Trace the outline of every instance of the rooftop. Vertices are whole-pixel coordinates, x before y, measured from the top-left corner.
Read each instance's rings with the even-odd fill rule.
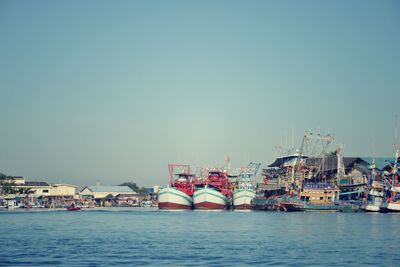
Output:
[[[50,185],[46,182],[25,182],[24,186],[48,186]]]
[[[97,186],[86,186],[82,191],[86,188],[88,188],[90,191],[98,193],[101,192],[111,192],[130,193],[135,193],[130,187],[126,186],[99,186],[95,185]]]
[[[22,176],[11,176],[12,179],[17,180],[24,180],[24,177]]]

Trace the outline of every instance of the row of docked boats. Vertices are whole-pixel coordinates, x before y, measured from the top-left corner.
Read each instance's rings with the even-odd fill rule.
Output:
[[[343,147],[339,146],[335,152],[326,153],[329,144],[333,141],[333,137],[329,135],[324,136],[306,132],[299,150],[277,158],[276,160],[261,172],[262,179],[255,183],[255,178],[261,163],[251,163],[236,174],[218,169],[207,171],[205,175],[197,176],[191,173],[188,165],[178,165],[170,164],[170,180],[168,186],[160,190],[158,197],[159,209],[244,209],[286,211],[346,211],[389,212],[400,211],[400,175],[398,171],[400,160],[398,150],[394,159],[387,159],[383,165],[377,167],[374,160],[356,157],[343,157]],[[305,148],[310,146],[310,141],[316,141],[321,143],[323,148],[320,153],[309,156]],[[173,172],[176,167],[183,169],[177,173]]]
[[[254,178],[261,163],[250,163],[248,167],[236,174],[224,170],[216,169],[206,172],[205,176],[191,174],[189,165],[185,165],[169,164],[169,170],[170,178],[168,186],[160,190],[158,194],[158,205],[160,209],[193,209],[220,210],[232,208],[239,209],[250,209],[252,200],[255,196],[254,183]],[[182,170],[175,174],[177,168]]]
[[[394,164],[392,168],[392,172],[387,176],[380,176],[372,175],[369,180],[368,187],[368,191],[365,208],[365,211],[372,212],[400,212],[400,177],[398,172],[397,167],[400,162],[400,159],[397,155],[397,159]]]
[[[356,212],[360,211],[373,212],[400,212],[400,174],[397,167],[400,163],[399,152],[397,151],[394,160],[389,158],[381,159],[381,166],[377,166],[375,159],[350,157],[343,157],[343,147],[339,146],[335,152],[325,153],[328,144],[334,139],[330,136],[314,135],[306,132],[303,139],[302,148],[310,140],[325,141],[324,148],[317,157],[308,157],[303,149],[294,154],[284,156],[279,158],[266,169],[263,169],[262,175],[264,176],[263,183],[258,185],[256,196],[253,200],[253,208],[261,210],[300,211],[349,211]]]

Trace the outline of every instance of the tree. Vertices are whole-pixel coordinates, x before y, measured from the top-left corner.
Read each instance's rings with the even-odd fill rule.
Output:
[[[1,191],[5,194],[13,194],[17,193],[17,189],[14,187],[16,186],[13,180],[14,180],[12,176],[6,175],[2,173],[0,173],[0,179]]]
[[[109,194],[103,198],[104,201],[108,201],[113,199],[115,197],[111,194]]]
[[[140,194],[147,194],[148,192],[147,188],[144,187],[140,188],[136,183],[132,182],[125,182],[119,185],[122,186],[127,186],[129,187],[134,191]]]
[[[7,183],[2,183],[2,190],[4,193],[5,194],[14,194],[18,192],[18,191],[15,186],[16,186],[14,182],[5,182]]]

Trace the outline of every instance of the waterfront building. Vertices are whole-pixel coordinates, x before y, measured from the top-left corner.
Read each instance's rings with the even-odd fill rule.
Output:
[[[24,207],[65,207],[69,205],[74,202],[74,198],[76,193],[76,186],[67,184],[49,184],[46,182],[23,182],[25,183],[13,186],[13,190],[18,193],[13,194],[9,194],[1,197],[2,199],[6,199],[10,201],[15,201],[19,206]]]
[[[49,184],[46,182],[26,182],[22,185],[15,186],[16,190],[20,192],[21,194],[25,194],[24,201],[27,205],[31,205],[35,203],[39,203],[46,207],[64,207],[69,205],[74,202],[74,197],[76,193],[76,186],[68,184]]]
[[[112,196],[112,198],[119,196],[122,198],[128,199],[129,197],[133,202],[133,199],[138,197],[138,194],[129,187],[127,186],[85,186],[80,192],[79,194],[81,195],[83,199],[89,200],[90,199],[94,200],[97,204],[106,205],[106,201],[103,201],[107,198],[107,197]],[[110,200],[112,199],[107,199]]]
[[[28,193],[37,195],[48,196],[74,196],[76,192],[76,188],[78,188],[74,185],[66,184],[49,184],[46,182],[26,182],[22,185],[19,185],[15,186],[17,190]]]

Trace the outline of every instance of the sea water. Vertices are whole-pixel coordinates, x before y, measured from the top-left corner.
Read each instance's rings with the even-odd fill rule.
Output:
[[[156,265],[187,266],[208,265],[241,266],[245,265],[322,266],[345,266],[375,265],[400,266],[400,214],[338,213],[303,212],[288,213],[280,212],[246,212],[224,211],[220,212],[182,211],[160,211],[155,208],[112,208],[108,209],[90,209],[76,212],[35,210],[23,211],[0,211],[0,266],[119,266]]]

